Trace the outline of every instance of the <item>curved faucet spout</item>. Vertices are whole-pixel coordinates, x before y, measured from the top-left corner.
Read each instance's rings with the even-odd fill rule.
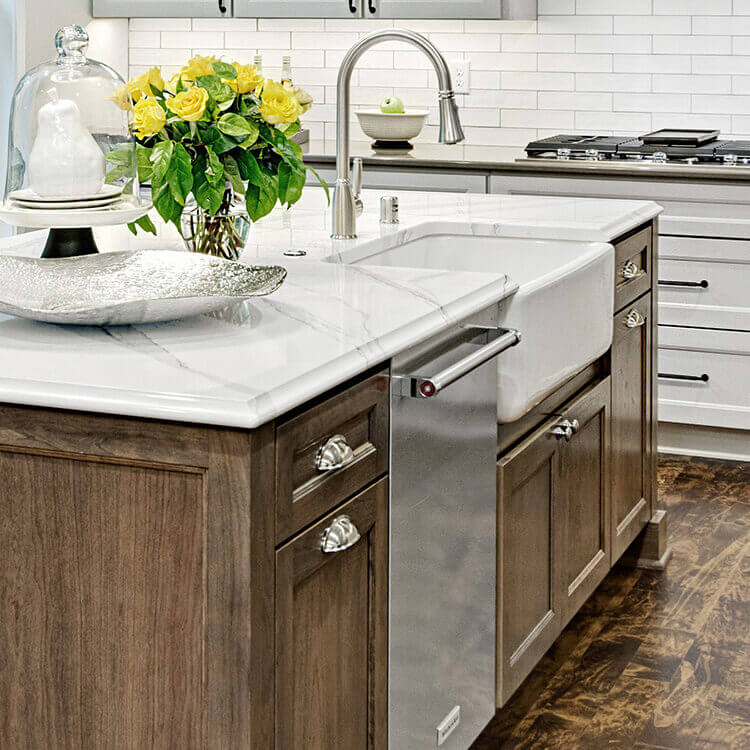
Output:
[[[389,41],[401,41],[409,43],[423,51],[433,64],[438,78],[440,123],[439,139],[440,143],[453,144],[463,141],[464,136],[455,99],[449,67],[444,57],[431,41],[416,32],[403,29],[390,29],[375,32],[361,39],[347,53],[340,67],[337,84],[337,135],[336,142],[337,164],[337,178],[333,199],[333,239],[356,238],[356,204],[349,175],[350,163],[349,143],[350,85],[353,69],[363,53],[380,42]]]

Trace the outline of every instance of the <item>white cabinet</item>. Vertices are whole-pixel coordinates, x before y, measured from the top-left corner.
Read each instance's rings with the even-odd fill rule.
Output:
[[[234,0],[234,17],[279,18],[360,18],[367,0]]]
[[[92,17],[161,17],[230,17],[232,13],[232,0],[92,0]]]
[[[363,0],[365,7],[364,15],[368,17],[391,18],[397,19],[410,18],[420,19],[424,18],[485,19],[498,19],[502,17],[502,0]]]
[[[92,16],[97,17],[220,17],[224,16],[266,18],[368,18],[418,19],[427,18],[484,19],[537,19],[537,0],[92,0]]]

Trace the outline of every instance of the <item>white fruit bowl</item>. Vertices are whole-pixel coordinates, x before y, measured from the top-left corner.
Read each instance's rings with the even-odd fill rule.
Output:
[[[392,142],[397,141],[408,141],[418,136],[423,128],[429,112],[425,110],[410,110],[404,113],[383,113],[378,110],[357,110],[356,114],[363,132],[369,137],[376,141]]]

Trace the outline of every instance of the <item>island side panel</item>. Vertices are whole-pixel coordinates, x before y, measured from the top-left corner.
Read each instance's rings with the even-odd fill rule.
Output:
[[[6,553],[0,576],[0,747],[112,748],[129,747],[266,747],[273,736],[273,679],[272,536],[272,490],[263,499],[265,475],[273,476],[273,428],[251,433],[2,405],[0,419],[0,542]],[[256,520],[250,489],[258,491]]]

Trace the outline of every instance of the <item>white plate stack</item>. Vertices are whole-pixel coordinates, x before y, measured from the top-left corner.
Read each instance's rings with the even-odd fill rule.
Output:
[[[9,201],[16,206],[23,209],[45,211],[56,210],[75,210],[100,209],[112,206],[120,201],[123,190],[122,186],[105,185],[99,192],[87,195],[83,195],[73,198],[62,196],[40,196],[29,188],[13,191],[8,196]]]

